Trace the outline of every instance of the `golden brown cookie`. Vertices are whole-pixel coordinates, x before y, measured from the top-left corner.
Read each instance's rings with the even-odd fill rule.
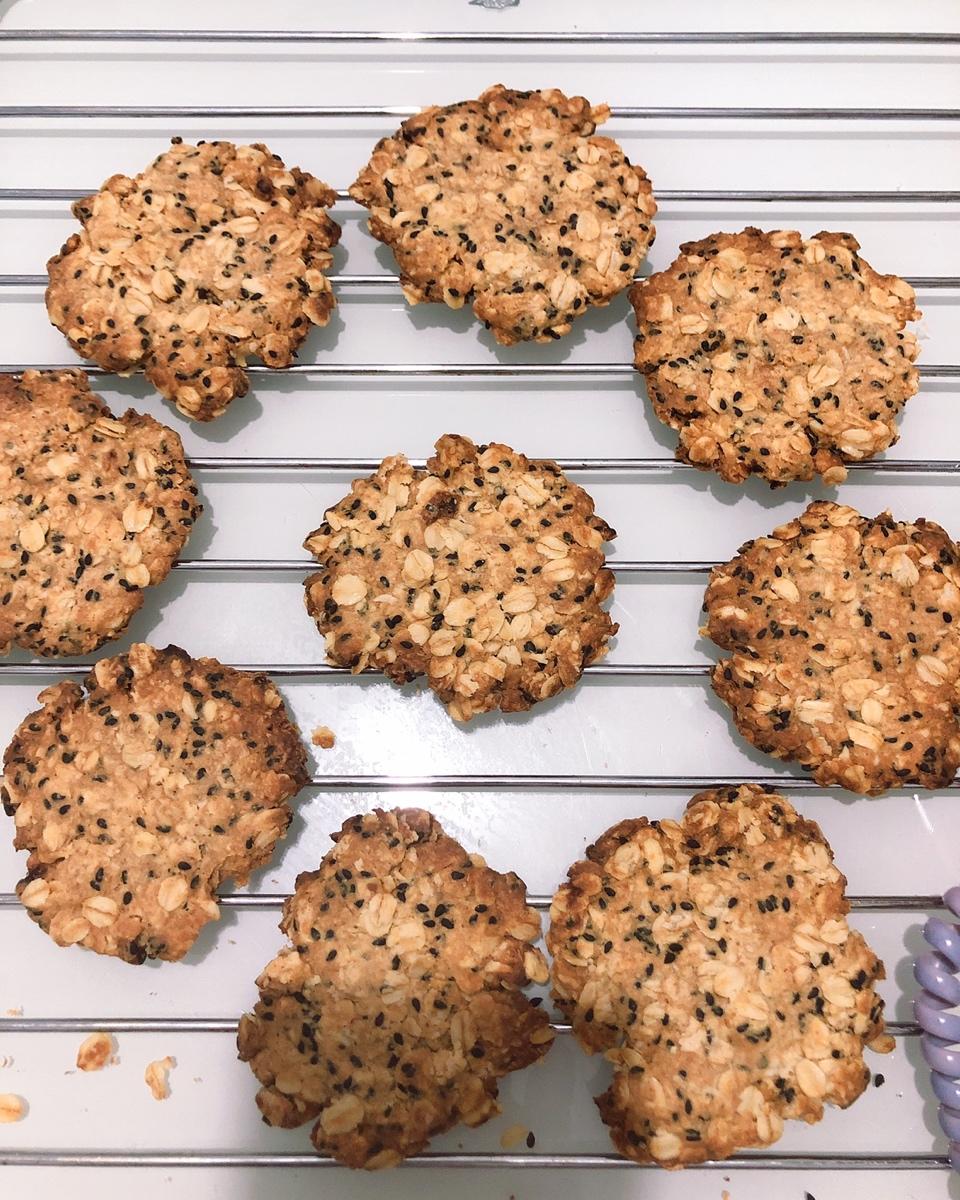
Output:
[[[888,512],[870,520],[849,507],[823,501],[812,503],[800,517],[741,547],[737,558],[713,570],[705,597],[706,635],[730,654],[713,669],[713,690],[730,706],[739,732],[765,753],[802,764],[818,783],[872,795],[900,786],[939,788],[949,784],[960,765],[960,550],[940,526],[921,518],[914,524],[895,522]]]
[[[826,1103],[846,1107],[862,1093],[871,1075],[863,1059],[864,1045],[883,1052],[891,1048],[874,984],[884,977],[883,967],[859,933],[848,929],[845,883],[819,826],[800,817],[785,798],[753,785],[704,791],[692,799],[681,822],[626,819],[606,832],[571,871],[553,901],[547,944],[553,958],[554,997],[587,1052],[603,1052],[614,1067],[613,1083],[596,1101],[618,1151],[632,1159],[674,1167],[727,1157],[739,1148],[769,1145],[780,1137],[785,1118],[819,1121]]]
[[[475,1127],[497,1113],[498,1079],[543,1057],[554,1037],[547,1015],[521,991],[531,982],[547,982],[546,960],[533,944],[540,936],[540,916],[527,906],[525,884],[515,875],[496,872],[446,834],[431,814],[417,809],[378,811],[347,819],[317,871],[300,874],[294,895],[286,902],[281,928],[292,940],[259,976],[260,1001],[239,1023],[238,1050],[262,1085],[256,1100],[267,1124],[288,1128],[314,1121],[311,1137],[316,1148],[349,1166],[376,1169],[395,1165],[459,1122]]]
[[[681,254],[669,268],[636,285],[631,293],[637,321],[634,365],[645,375],[649,397],[659,419],[679,432],[677,458],[735,483],[758,474],[774,485],[821,476],[832,485],[846,479],[846,464],[871,458],[898,441],[897,415],[918,387],[917,339],[903,327],[919,316],[912,287],[894,275],[879,276],[859,255],[859,244],[850,234],[823,232],[805,241],[797,231],[763,232],[751,227],[738,234],[720,234],[681,246]]]
[[[177,434],[148,416],[129,410],[119,419],[91,389],[83,371],[27,371],[21,376],[0,374],[0,653],[8,653],[13,643],[42,656],[85,654],[120,636],[143,603],[145,588],[163,581],[183,548],[202,509]]]
[[[550,460],[532,460],[504,445],[475,446],[469,439],[449,434],[440,439],[425,471],[414,469],[402,455],[385,459],[374,476],[354,482],[351,494],[325,514],[325,521],[303,543],[324,566],[306,580],[306,604],[326,639],[329,660],[356,671],[373,666],[401,684],[423,674],[457,721],[495,709],[522,711],[576,683],[586,665],[602,657],[617,628],[601,605],[613,592],[613,574],[604,567],[603,543],[616,534],[595,512],[592,499]]]
[[[272,369],[289,366],[313,325],[327,325],[335,303],[326,272],[341,231],[325,210],[337,199],[334,190],[297,168],[289,169],[262,144],[239,147],[225,141],[201,142],[194,147],[174,137],[173,146],[136,177],[112,176],[95,195],[76,201],[72,211],[83,226],[48,263],[47,313],[78,354],[112,372],[143,371],[150,382],[186,416],[205,422],[221,415],[234,397],[245,395],[249,384],[244,362],[254,355]]]
[[[173,645],[162,651],[139,643],[125,655],[99,660],[84,683],[62,682],[40,693],[41,709],[27,716],[4,754],[3,808],[15,820],[15,848],[29,851],[28,872],[16,887],[21,901],[39,926],[61,946],[76,944],[138,964],[148,958],[179,959],[188,951],[204,924],[219,917],[215,891],[225,879],[244,884],[252,871],[267,862],[292,817],[287,801],[307,782],[305,749],[274,685],[263,676],[237,671],[211,659],[193,659]]]
[[[610,116],[607,105],[592,106],[582,97],[569,98],[557,89],[522,92],[495,85],[475,100],[426,109],[404,123],[394,136],[380,140],[349,194],[371,212],[369,231],[392,248],[400,268],[402,288],[410,304],[433,300],[457,309],[468,303],[502,345],[528,340],[547,342],[570,332],[572,321],[592,306],[603,306],[630,284],[653,241],[656,205],[644,170],[632,165],[617,143],[594,132]]]

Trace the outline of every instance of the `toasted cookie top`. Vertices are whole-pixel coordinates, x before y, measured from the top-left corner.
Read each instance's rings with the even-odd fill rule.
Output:
[[[678,1166],[726,1157],[739,1148],[768,1145],[781,1135],[784,1119],[820,1120],[825,1103],[846,1107],[862,1092],[869,1079],[862,1048],[891,1049],[882,1021],[883,1003],[873,988],[884,969],[859,933],[848,929],[845,881],[818,826],[800,817],[784,797],[747,785],[702,792],[691,800],[682,821],[625,820],[607,831],[574,867],[553,900],[547,944],[553,958],[554,998],[572,1022],[575,1035],[588,1052],[604,1051],[615,1071],[610,1089],[596,1101],[618,1151],[637,1161]]]
[[[910,285],[893,275],[880,276],[860,257],[858,241],[849,234],[822,232],[807,240],[795,231],[764,232],[749,227],[738,234],[720,234],[681,246],[681,254],[669,268],[636,285],[631,293],[637,321],[634,364],[646,377],[648,394],[659,419],[679,431],[678,458],[737,483],[756,473],[774,485],[821,476],[830,484],[844,481],[847,463],[870,458],[898,441],[897,414],[918,388],[917,341],[903,326],[920,317]]]
[[[468,302],[502,345],[528,340],[547,342],[570,331],[572,320],[593,305],[603,305],[629,285],[653,241],[656,206],[646,173],[630,163],[617,142],[594,133],[610,111],[554,89],[520,92],[496,84],[475,100],[426,109],[404,123],[394,136],[382,139],[349,193],[371,211],[370,232],[393,249],[401,271],[401,284],[409,302],[441,301],[456,309]]]
[[[601,605],[613,590],[613,574],[604,567],[603,543],[616,534],[595,512],[592,499],[551,461],[532,460],[504,445],[477,446],[466,438],[447,434],[439,440],[425,471],[414,469],[402,455],[385,459],[374,476],[354,482],[350,495],[326,513],[324,523],[303,543],[324,566],[306,580],[306,604],[326,639],[330,661],[357,671],[374,666],[401,684],[424,674],[453,717],[463,721],[489,710],[522,711],[576,683],[586,665],[601,657],[617,628]]]
[[[525,886],[516,875],[496,872],[450,837],[429,813],[416,809],[372,812],[346,821],[317,871],[299,875],[295,894],[286,902],[281,928],[292,940],[259,977],[260,1001],[240,1022],[237,1046],[262,1085],[256,1100],[267,1124],[291,1128],[312,1120],[314,1146],[349,1166],[373,1169],[395,1165],[459,1122],[475,1127],[499,1112],[497,1079],[544,1056],[554,1035],[546,1014],[521,992],[528,983],[547,981],[547,964],[533,944],[540,935],[540,916],[527,906]]]
[[[800,762],[819,783],[869,795],[905,785],[937,788],[949,784],[960,765],[960,550],[940,526],[920,518],[914,525],[894,521],[888,512],[870,520],[851,508],[822,500],[811,504],[800,517],[741,547],[738,557],[713,570],[705,597],[706,635],[731,656],[720,661],[713,672],[713,689],[731,708],[739,732],[760,749],[779,758]]]
[[[135,178],[115,174],[95,195],[76,201],[72,210],[83,226],[48,263],[47,311],[79,355],[115,373],[142,370],[153,385],[185,415],[204,422],[223,414],[232,399],[247,392],[246,359],[257,355],[268,367],[288,367],[313,324],[325,326],[336,303],[326,276],[341,229],[324,211],[337,199],[330,187],[296,168],[289,169],[262,144],[238,147],[224,140],[188,145],[175,137],[173,146]]]
[[[245,883],[251,871],[267,862],[292,817],[287,802],[307,781],[305,749],[276,689],[264,676],[237,671],[211,659],[193,659],[175,646],[162,650],[138,643],[127,654],[98,661],[83,686],[65,681],[40,693],[42,706],[22,722],[4,756],[3,807],[15,819],[15,848],[29,851],[28,872],[16,891],[33,919],[61,946],[76,944],[138,964],[149,958],[177,960],[187,952],[205,923],[220,916],[215,891],[225,879]]]
[[[177,434],[148,416],[129,410],[119,419],[90,388],[84,372],[64,370],[0,376],[0,650],[6,654],[14,643],[43,656],[85,654],[120,636],[143,602],[145,587],[163,581],[181,551],[202,509]]]

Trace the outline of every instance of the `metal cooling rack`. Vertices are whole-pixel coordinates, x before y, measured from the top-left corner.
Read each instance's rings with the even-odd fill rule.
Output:
[[[79,56],[88,43],[211,45],[277,44],[470,45],[499,49],[531,44],[565,46],[738,46],[785,45],[804,48],[853,46],[866,55],[879,48],[960,47],[960,33],[872,32],[573,32],[485,31],[408,33],[226,30],[0,29],[0,59],[15,55],[19,47],[48,42],[63,45]],[[520,774],[491,771],[468,774],[317,774],[308,787],[325,794],[404,791],[591,792],[640,791],[690,792],[719,783],[748,781],[770,783],[787,792],[818,790],[805,777],[582,773]],[[418,110],[404,105],[246,106],[120,106],[0,105],[0,121],[82,119],[93,124],[104,119],[169,120],[182,118],[287,120],[368,117],[398,119]],[[632,379],[629,362],[503,363],[492,361],[479,363],[302,363],[284,374],[307,377],[400,379],[465,378]],[[306,1153],[87,1151],[68,1149],[7,1150],[0,1147],[0,1165],[51,1167],[333,1167],[333,1162]],[[613,106],[613,116],[624,121],[916,121],[946,123],[960,121],[960,108],[666,107]],[[960,204],[960,191],[750,190],[657,190],[659,204],[681,202],[755,204],[758,224],[768,204]],[[872,1153],[836,1151],[800,1154],[774,1151],[738,1155],[728,1163],[711,1163],[697,1170],[783,1171],[940,1170],[947,1166],[946,1156],[931,1152]],[[122,1033],[234,1033],[236,1017],[102,1016],[0,1017],[0,1034],[79,1033],[103,1028]],[[419,1156],[412,1165],[433,1168],[636,1168],[611,1153],[446,1152]],[[368,473],[378,465],[376,458],[222,455],[190,457],[195,472],[249,472],[254,479],[266,472]],[[666,457],[560,459],[569,472],[606,476],[676,475],[681,488],[690,469]],[[183,574],[302,574],[313,566],[305,560],[200,557],[183,559],[175,568]],[[591,667],[583,685],[610,678],[698,679],[709,675],[710,665],[613,661]],[[858,477],[960,475],[960,458],[891,459],[852,466]],[[633,559],[609,563],[619,576],[702,575],[714,564],[708,561]],[[878,895],[852,896],[855,912],[925,912],[941,906],[936,894]],[[89,664],[49,661],[0,663],[3,680],[86,674]],[[317,664],[272,662],[244,665],[286,679],[357,679],[337,668]],[[0,190],[0,203],[22,201],[65,202],[97,189],[93,179],[89,188],[6,187]],[[284,894],[267,892],[223,896],[225,909],[279,911]],[[335,289],[397,286],[395,273],[332,274]],[[960,288],[960,275],[909,277],[920,292]],[[960,379],[960,362],[923,363],[920,368],[923,379]],[[45,275],[0,273],[0,288],[43,288]],[[20,904],[10,891],[0,893],[0,922],[13,920]],[[913,1038],[918,1031],[912,1021],[889,1024],[897,1037]],[[542,911],[549,908],[549,894],[531,895],[531,903]],[[30,364],[5,363],[0,370],[21,370]],[[253,374],[268,374],[265,367],[251,366]]]

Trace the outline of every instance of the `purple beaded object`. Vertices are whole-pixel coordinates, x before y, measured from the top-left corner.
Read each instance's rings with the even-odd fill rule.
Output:
[[[917,957],[914,966],[915,977],[923,990],[914,1003],[916,1020],[923,1031],[921,1040],[922,1052],[932,1072],[931,1077],[933,1091],[940,1103],[938,1112],[940,1124],[950,1143],[949,1155],[952,1168],[960,1172],[960,1049],[952,1048],[960,1043],[960,1016],[946,1011],[960,1005],[960,926],[932,916],[926,921],[923,931],[925,939],[934,948]],[[960,918],[960,886],[949,889],[943,896],[944,905],[956,917]]]

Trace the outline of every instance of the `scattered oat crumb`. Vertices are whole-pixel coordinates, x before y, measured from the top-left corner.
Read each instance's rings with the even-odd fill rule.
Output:
[[[721,1200],[731,1200],[729,1190],[724,1189],[721,1194]]]
[[[335,734],[327,726],[320,726],[313,730],[311,741],[314,745],[326,750],[333,748],[335,741]]]
[[[112,1036],[99,1030],[87,1037],[81,1045],[77,1053],[76,1066],[83,1071],[99,1071],[109,1063],[112,1065],[115,1060],[116,1045]]]
[[[14,1057],[11,1055],[0,1055],[0,1069],[4,1069],[10,1067],[14,1064]]]
[[[26,1103],[23,1098],[13,1094],[0,1094],[0,1123],[13,1123],[22,1120],[26,1113]]]
[[[5,1015],[8,1017],[19,1017],[23,1016],[24,1010],[22,1006],[20,1007],[8,1008]]]
[[[156,1100],[166,1100],[170,1094],[168,1077],[170,1070],[176,1066],[176,1060],[170,1056],[166,1056],[165,1058],[151,1062],[146,1068],[144,1078]]]
[[[528,1135],[529,1131],[527,1127],[521,1124],[515,1124],[508,1127],[502,1134],[500,1138],[501,1149],[510,1150],[520,1145]]]

